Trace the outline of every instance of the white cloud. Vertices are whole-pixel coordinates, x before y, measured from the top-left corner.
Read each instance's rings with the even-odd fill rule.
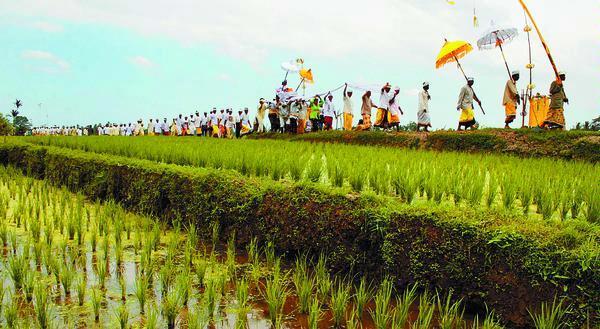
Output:
[[[153,68],[157,65],[147,58],[142,56],[135,56],[130,58],[129,57],[129,62],[135,66],[136,66],[143,69],[149,69]]]
[[[30,66],[32,69],[48,73],[59,73],[67,71],[70,69],[70,64],[66,61],[49,52],[37,50],[27,50],[22,53],[21,57],[29,62]]]
[[[38,30],[49,33],[59,33],[64,31],[64,30],[63,26],[43,21],[33,22],[32,27],[33,27]]]
[[[222,73],[217,76],[217,78],[218,80],[223,81],[231,81],[231,76],[229,74],[225,73]]]

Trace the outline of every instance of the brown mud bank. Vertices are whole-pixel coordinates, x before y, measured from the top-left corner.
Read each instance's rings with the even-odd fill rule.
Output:
[[[433,207],[402,206],[388,198],[365,195],[348,195],[310,184],[291,184],[246,178],[232,171],[193,168],[49,147],[6,143],[0,145],[0,163],[20,168],[24,173],[83,193],[92,199],[112,199],[131,211],[141,212],[169,221],[176,219],[194,223],[209,235],[209,223],[218,222],[225,234],[235,230],[238,244],[245,245],[251,237],[257,237],[261,243],[271,241],[279,254],[290,257],[303,253],[310,255],[326,254],[332,269],[353,275],[367,275],[374,279],[388,276],[399,289],[416,282],[426,287],[450,290],[474,309],[488,304],[509,327],[524,328],[531,326],[528,308],[537,311],[542,302],[551,302],[555,296],[574,306],[569,320],[575,327],[587,322],[598,323],[597,311],[600,307],[600,268],[597,254],[586,253],[582,246],[570,239],[574,232],[567,233],[544,226],[539,232],[532,232],[532,223],[490,211]],[[594,231],[589,233],[592,238],[598,234]]]

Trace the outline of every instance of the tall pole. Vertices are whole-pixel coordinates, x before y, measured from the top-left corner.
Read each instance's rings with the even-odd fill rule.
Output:
[[[557,80],[559,80],[559,74],[556,65],[548,47],[542,35],[540,30],[537,25],[531,13],[525,3],[524,0],[519,0],[519,1],[521,5],[532,22],[534,26],[539,37],[543,47],[547,55],[551,65],[553,69]]]

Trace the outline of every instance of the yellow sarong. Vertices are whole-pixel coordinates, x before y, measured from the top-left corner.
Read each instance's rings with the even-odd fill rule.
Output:
[[[538,127],[542,125],[547,115],[548,110],[550,102],[550,98],[543,96],[545,97],[534,97],[530,99],[529,127]]]
[[[350,113],[344,113],[344,130],[348,131],[352,130],[353,119],[353,115]]]
[[[506,117],[505,119],[505,123],[509,123],[513,122],[516,117],[516,104],[511,103],[507,103],[506,105],[505,103],[505,113]]]
[[[463,109],[461,110],[461,114],[459,120],[460,123],[470,123],[470,122],[475,120],[474,117],[474,112],[472,108],[466,108],[468,109]]]
[[[220,133],[219,126],[217,125],[212,125],[212,137],[219,137]]]
[[[558,109],[549,109],[547,113],[547,115],[544,121],[544,124],[551,124],[559,126],[562,128],[565,124],[564,111],[563,107]]]
[[[240,132],[241,135],[245,135],[249,133],[250,131],[250,127],[247,125],[242,125]]]

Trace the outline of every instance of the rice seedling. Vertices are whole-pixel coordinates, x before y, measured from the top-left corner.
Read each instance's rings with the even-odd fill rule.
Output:
[[[137,276],[135,284],[136,288],[135,293],[136,298],[139,304],[140,310],[140,314],[145,314],[145,306],[148,296],[148,289],[150,288],[150,284],[146,275],[142,273],[142,274]]]
[[[306,264],[306,260],[305,256],[296,259],[296,267],[293,276],[293,281],[298,299],[299,309],[300,313],[304,314],[308,314],[310,306],[312,296],[314,288],[314,280],[310,278],[307,272]]]
[[[125,279],[123,275],[118,271],[117,270],[117,274],[118,282],[121,294],[121,299],[122,303],[125,303],[127,299],[127,287]]]
[[[405,328],[408,323],[409,318],[410,308],[416,300],[417,294],[417,287],[418,286],[414,285],[404,290],[402,294],[396,298],[396,307],[394,311],[392,328]]]
[[[361,323],[361,317],[358,313],[356,307],[351,307],[349,315],[346,321],[346,329],[357,329],[360,327]],[[394,328],[393,325],[392,328]]]
[[[440,329],[451,329],[459,327],[462,323],[462,320],[464,312],[461,308],[461,300],[455,301],[457,302],[452,302],[452,295],[450,292],[443,301],[438,292],[436,297],[438,318]]]
[[[320,155],[319,154],[315,154],[311,160],[310,159],[309,164],[307,168],[307,177],[310,182],[316,183],[320,181],[322,173],[322,160]]]
[[[195,308],[187,313],[187,329],[204,329],[210,324],[210,320],[205,310],[200,308],[198,303]]]
[[[158,312],[156,304],[150,304],[148,308],[147,314],[145,320],[146,329],[157,329],[159,326],[159,312]]]
[[[90,299],[90,303],[93,311],[94,317],[95,322],[98,322],[100,317],[100,312],[102,304],[103,296],[102,291],[98,288],[95,287],[91,289]]]
[[[129,328],[129,311],[126,305],[122,304],[116,310],[114,314],[115,321],[120,329],[125,329]]]
[[[175,274],[172,263],[165,263],[165,265],[160,269],[158,277],[159,277],[159,281],[161,285],[161,292],[162,296],[164,296],[170,291],[175,279]]]
[[[76,288],[78,304],[79,306],[83,306],[85,300],[87,289],[87,283],[85,275],[79,275],[79,277],[77,281]]]
[[[332,313],[334,324],[337,327],[341,327],[344,321],[345,316],[347,307],[350,299],[350,287],[342,281],[335,283],[336,288],[332,290],[330,302],[330,306]]]
[[[472,329],[504,329],[504,327],[496,320],[494,315],[493,312],[488,314],[486,318],[481,322],[480,323],[479,316],[476,315],[475,318],[472,323]]]
[[[248,263],[252,263],[259,258],[259,254],[258,245],[256,237],[253,237],[247,247],[248,259]]]
[[[23,282],[23,291],[25,298],[26,302],[31,302],[33,298],[33,295],[36,283],[37,276],[37,272],[28,271],[25,275]]]
[[[236,295],[237,305],[235,327],[237,329],[243,329],[247,327],[247,314],[250,310],[249,301],[249,285],[245,279],[240,279],[236,284]]]
[[[4,317],[6,326],[10,329],[17,329],[17,324],[19,317],[19,302],[17,296],[12,295],[8,298],[9,302],[5,304],[4,311]]]
[[[181,301],[180,297],[176,291],[170,291],[163,299],[161,305],[161,312],[164,319],[166,320],[168,329],[174,329],[176,325],[180,313],[181,307]]]
[[[272,278],[267,278],[262,293],[265,299],[268,306],[269,317],[274,327],[278,326],[278,321],[283,312],[283,307],[289,295],[289,293],[286,287],[285,280],[286,275],[281,276],[274,274]]]
[[[360,282],[358,286],[355,290],[354,298],[354,302],[356,306],[356,314],[359,321],[361,320],[364,312],[365,306],[371,298],[373,293],[371,288],[367,281],[366,277],[362,277]]]
[[[191,278],[188,272],[183,272],[178,275],[176,282],[176,290],[180,300],[184,307],[187,307],[188,303],[191,293]]]
[[[105,286],[106,279],[108,274],[108,260],[100,256],[97,260],[95,264],[95,269],[99,285],[103,289]]]
[[[419,315],[417,319],[411,324],[411,329],[428,329],[431,327],[433,320],[433,316],[435,309],[435,304],[431,302],[428,291],[425,291],[419,298]]]
[[[60,272],[60,276],[61,282],[63,286],[64,292],[66,296],[70,296],[70,293],[73,282],[75,278],[76,274],[75,270],[68,264],[64,264],[61,268]]]
[[[52,321],[50,311],[51,305],[48,299],[48,295],[47,288],[43,283],[38,282],[35,286],[34,293],[35,298],[34,301],[34,309],[37,322],[39,328],[44,329],[51,328]]]
[[[8,265],[7,270],[10,277],[11,278],[16,291],[21,290],[23,286],[23,282],[25,278],[26,274],[29,270],[28,261],[24,255],[19,255],[13,254],[8,259]]]
[[[267,267],[271,267],[274,266],[276,257],[275,254],[275,249],[274,245],[272,241],[268,241],[264,248],[264,252],[267,265]]]
[[[229,275],[234,276],[235,274],[236,257],[235,240],[235,232],[233,232],[227,244],[226,259],[226,264]]]
[[[322,312],[320,303],[318,299],[319,298],[314,298],[311,303],[310,306],[308,316],[308,328],[311,329],[319,329],[318,325],[321,320],[323,317],[323,312]]]
[[[219,240],[220,226],[218,222],[216,221],[215,221],[210,224],[212,234],[211,237],[212,246],[212,250],[215,250],[217,244]]]
[[[0,312],[1,312],[3,307],[4,303],[3,303],[6,292],[4,284],[4,276],[2,275],[0,275]]]
[[[541,304],[539,313],[535,313],[535,314],[530,311],[528,311],[536,328],[539,329],[558,329],[562,328],[566,326],[565,322],[563,321],[565,316],[569,311],[569,307],[563,305],[563,301],[559,301],[555,298],[551,304],[545,302]]]
[[[115,244],[115,259],[116,267],[119,268],[122,266],[123,262],[123,245],[121,244]]]
[[[390,323],[392,316],[390,309],[390,303],[393,289],[391,281],[388,279],[384,279],[379,288],[374,298],[375,306],[374,310],[369,311],[373,320],[374,324],[377,329],[386,329]]]

